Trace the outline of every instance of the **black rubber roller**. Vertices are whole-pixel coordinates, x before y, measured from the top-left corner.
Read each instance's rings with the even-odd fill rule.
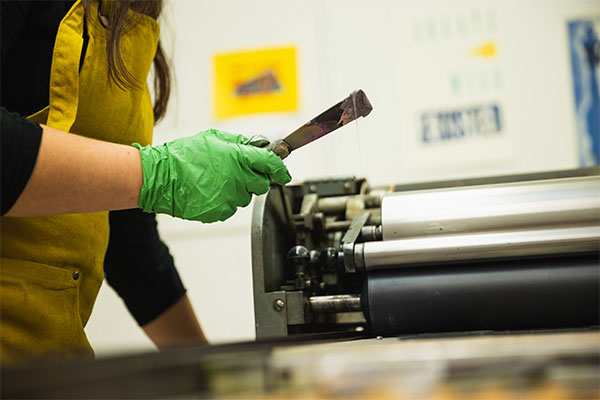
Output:
[[[600,308],[600,271],[598,255],[563,258],[476,263],[439,267],[427,267],[381,271],[369,274],[362,295],[363,309],[374,333],[380,335],[495,330],[518,330],[587,327],[599,324]]]

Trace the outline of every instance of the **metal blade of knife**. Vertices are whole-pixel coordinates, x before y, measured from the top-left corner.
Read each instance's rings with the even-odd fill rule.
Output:
[[[369,100],[363,90],[360,89],[353,92],[346,98],[326,110],[284,138],[269,144],[268,140],[264,140],[261,137],[251,141],[251,144],[261,147],[269,146],[267,147],[277,154],[281,159],[285,159],[292,151],[320,138],[353,121],[360,117],[366,117],[371,112],[373,108]]]
[[[267,147],[282,159],[286,158],[290,152],[324,136],[349,123],[360,117],[365,117],[370,114],[373,108],[369,100],[363,90],[360,89],[352,92],[349,96],[323,112],[284,138],[271,143],[268,138],[260,135],[252,136],[247,144],[259,147]],[[284,211],[285,216],[289,227],[293,242],[296,243],[297,239],[294,221],[290,203],[287,197],[283,186],[274,184],[278,190]]]

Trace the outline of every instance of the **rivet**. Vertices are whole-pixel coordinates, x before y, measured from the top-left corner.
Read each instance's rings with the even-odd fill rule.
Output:
[[[276,299],[273,303],[273,307],[275,311],[279,312],[282,311],[285,305],[285,302],[281,299]]]
[[[73,279],[74,280],[78,280],[80,276],[80,272],[76,270],[77,271],[74,271],[72,275]]]

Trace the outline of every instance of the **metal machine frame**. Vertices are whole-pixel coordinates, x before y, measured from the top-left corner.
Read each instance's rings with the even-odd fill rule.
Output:
[[[366,246],[383,248],[382,236],[381,199],[387,193],[434,189],[448,189],[472,186],[591,176],[600,176],[600,167],[536,173],[390,186],[371,189],[365,179],[347,178],[309,181],[270,192],[256,199],[252,218],[252,256],[256,334],[257,338],[274,337],[298,334],[349,331],[369,331],[370,327],[363,312],[366,308],[361,293],[367,276],[361,251]],[[552,249],[552,244],[534,242],[530,247],[531,254],[542,254],[544,247]],[[584,238],[583,252],[594,248],[595,228],[591,238]],[[316,271],[313,265],[319,265],[320,272]]]

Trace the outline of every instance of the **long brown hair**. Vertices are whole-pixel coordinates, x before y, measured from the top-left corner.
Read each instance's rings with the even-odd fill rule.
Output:
[[[122,88],[140,88],[145,83],[136,81],[132,75],[127,69],[122,57],[120,49],[120,40],[123,33],[128,28],[128,24],[136,24],[127,17],[127,11],[131,10],[157,19],[162,9],[163,0],[117,0],[111,2],[111,6],[106,16],[107,22],[107,45],[106,50],[109,78],[117,85]],[[155,98],[153,107],[154,111],[154,122],[156,123],[165,115],[171,88],[171,78],[169,66],[159,39],[153,63],[154,67],[154,90]],[[89,12],[92,0],[84,0],[85,9]]]

